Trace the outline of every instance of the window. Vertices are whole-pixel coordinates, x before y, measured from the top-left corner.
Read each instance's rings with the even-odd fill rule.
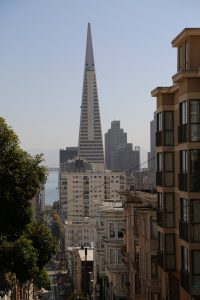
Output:
[[[200,223],[200,200],[191,200],[191,222],[194,223]]]
[[[165,170],[164,178],[164,182],[165,186],[173,186],[173,171],[174,167],[173,164],[174,164],[173,160],[174,156],[173,152],[165,152],[164,155],[164,172]]]
[[[172,193],[166,193],[164,194],[165,198],[165,226],[168,227],[174,227],[174,194]]]
[[[185,42],[185,70],[189,69],[188,68],[188,42]]]
[[[181,47],[179,48],[178,49],[178,71],[182,70],[181,69],[182,63],[182,47]]]
[[[156,135],[156,146],[161,146],[162,144],[162,126],[163,128],[162,121],[162,112],[158,112],[160,113],[157,113],[157,124],[156,128],[157,126]]]
[[[162,112],[158,112],[160,113],[157,113],[157,132],[163,131],[162,130]]]
[[[166,268],[169,269],[174,269],[175,267],[175,235],[173,234],[166,234],[165,237],[165,242],[166,258]]]
[[[123,226],[124,228],[123,224],[124,223],[118,223],[118,238],[123,238]]]
[[[165,111],[164,114],[164,137],[165,145],[173,145],[173,126],[174,128],[173,123],[173,112],[171,111]]]
[[[180,200],[180,218],[181,222],[183,222],[188,223],[189,221],[189,203],[188,199],[182,198]]]
[[[181,103],[180,104],[180,125],[187,124],[187,102],[185,101]]]
[[[110,264],[115,264],[115,249],[110,249]]]
[[[163,211],[163,193],[158,192],[158,207],[159,211]]]
[[[180,152],[180,173],[187,173],[187,151],[185,150],[181,151]]]
[[[192,274],[195,275],[199,275],[200,277],[200,262],[199,264],[200,260],[200,250],[193,250],[192,253]]]
[[[114,224],[115,223],[109,223],[109,237],[115,237]]]
[[[157,223],[156,216],[151,216],[150,218],[150,222],[151,238],[153,240],[157,240],[158,236]]]
[[[200,141],[200,100],[190,100],[190,140],[193,141]]]
[[[161,172],[163,168],[163,153],[159,152],[161,153],[157,153],[157,171],[160,171]]]
[[[157,256],[153,255],[151,257],[151,278],[153,279],[157,279],[159,278],[158,265]]]
[[[194,150],[190,150],[190,184],[190,188],[191,192],[199,192],[200,190],[200,183],[199,185],[200,179],[200,150],[198,149]]]
[[[123,256],[121,252],[121,248],[119,249],[117,249],[117,264],[122,264],[122,262]]]
[[[200,242],[200,200],[191,200],[191,226],[192,242]]]
[[[190,271],[189,255],[189,249],[184,247],[181,247],[181,262],[182,270],[186,271]]]

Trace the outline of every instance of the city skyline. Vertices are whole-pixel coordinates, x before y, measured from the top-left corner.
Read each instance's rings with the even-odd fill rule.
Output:
[[[85,38],[88,21],[92,26],[96,66],[97,72],[99,99],[101,110],[102,136],[106,132],[112,120],[120,120],[122,127],[126,129],[130,142],[148,151],[150,147],[150,122],[153,118],[155,107],[155,101],[151,96],[150,92],[155,85],[167,86],[172,84],[171,75],[176,73],[176,50],[169,47],[173,37],[185,27],[198,27],[200,2],[196,1],[175,1],[172,8],[166,3],[161,3],[157,0],[150,3],[144,0],[140,3],[124,2],[110,0],[108,4],[105,0],[100,3],[93,3],[89,0],[70,3],[63,1],[56,2],[49,0],[29,2],[23,1],[0,1],[0,36],[1,40],[0,59],[1,66],[0,77],[0,98],[1,116],[5,118],[7,123],[12,126],[19,137],[22,147],[31,152],[44,152],[49,160],[55,161],[55,152],[57,151],[57,162],[60,148],[77,145],[79,125],[80,107],[85,47]],[[181,10],[181,17],[177,16]]]

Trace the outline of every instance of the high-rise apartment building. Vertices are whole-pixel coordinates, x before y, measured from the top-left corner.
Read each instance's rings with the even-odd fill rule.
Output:
[[[177,73],[172,77],[173,81],[173,85],[169,87],[158,87],[152,91],[152,96],[157,97],[157,131],[156,135],[157,157],[157,171],[158,213],[157,217],[158,227],[159,261],[161,269],[161,300],[179,300],[200,299],[200,28],[185,28],[172,42],[172,46],[177,48],[178,52]]]
[[[75,160],[74,162],[70,162],[69,164],[73,164],[74,168],[69,168],[65,171],[61,172],[60,180],[61,194],[60,202],[61,208],[61,217],[65,220],[75,222],[79,222],[84,221],[84,218],[90,217],[94,219],[96,213],[100,205],[105,201],[109,201],[113,203],[120,201],[121,197],[116,191],[126,190],[126,180],[124,172],[113,172],[104,170],[102,171],[95,171],[89,168],[88,164],[85,165],[85,170],[84,168],[80,170]]]
[[[120,121],[115,120],[111,122],[111,127],[105,135],[105,154],[106,168],[112,170],[124,171],[139,170],[140,156],[140,147],[136,146],[134,150],[132,144],[128,143],[127,142],[127,135],[121,127],[120,129]]]
[[[89,162],[93,164],[93,168],[97,170],[104,170],[104,158],[102,138],[100,116],[97,87],[95,67],[94,60],[92,40],[90,24],[88,24],[87,38],[86,51],[85,64],[83,84],[82,100],[81,109],[80,125],[79,134],[78,153],[79,157],[85,159]]]

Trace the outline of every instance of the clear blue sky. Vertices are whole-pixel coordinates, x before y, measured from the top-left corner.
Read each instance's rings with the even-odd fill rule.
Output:
[[[149,92],[157,86],[166,86],[172,84],[171,77],[176,71],[176,49],[171,47],[171,40],[185,27],[200,27],[200,0],[193,0],[92,0],[0,0],[0,113],[14,129],[20,138],[22,147],[26,149],[37,149],[46,153],[48,149],[47,163],[53,165],[58,159],[58,149],[78,144],[78,137],[86,38],[87,22],[91,23],[93,40],[103,135],[110,127],[112,119],[121,120],[121,125],[128,134],[128,141],[145,149],[149,150],[149,123],[152,118],[155,107],[155,100]]]

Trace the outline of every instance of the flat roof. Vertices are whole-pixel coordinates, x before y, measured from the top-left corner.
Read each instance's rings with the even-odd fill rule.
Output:
[[[186,28],[182,30],[172,41],[172,43],[171,41],[173,47],[178,47],[183,40],[187,38],[185,37],[192,36],[200,36],[200,28]]]

